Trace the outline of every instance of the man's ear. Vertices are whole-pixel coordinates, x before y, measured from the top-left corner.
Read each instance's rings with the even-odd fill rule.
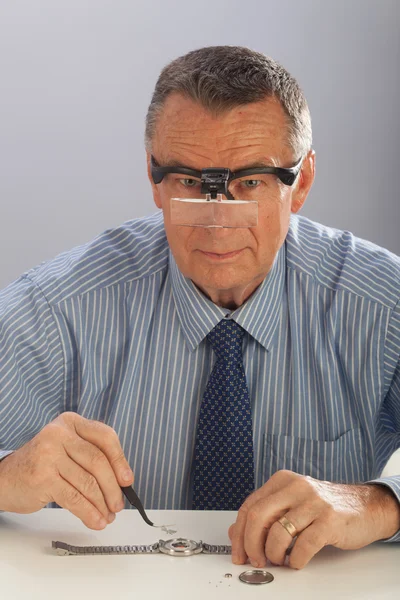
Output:
[[[151,173],[151,155],[147,150],[146,152],[147,168],[147,172],[150,183],[152,188],[153,196],[154,201],[157,207],[157,208],[161,209],[162,207],[162,203],[161,201],[160,194],[158,186],[154,183]]]
[[[296,183],[296,187],[292,194],[291,209],[291,213],[296,213],[301,209],[304,204],[313,183],[315,176],[315,151],[311,149],[304,159]]]

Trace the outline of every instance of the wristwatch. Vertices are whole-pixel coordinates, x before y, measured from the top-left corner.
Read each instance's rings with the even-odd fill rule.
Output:
[[[52,541],[52,547],[56,550],[59,555],[101,555],[105,554],[109,555],[130,554],[150,554],[161,553],[173,556],[189,556],[201,553],[208,554],[231,554],[232,547],[229,545],[212,545],[201,541],[197,542],[196,541],[183,538],[175,538],[166,541],[160,540],[154,544],[146,545],[110,546],[76,546],[70,545],[64,542],[56,541]]]

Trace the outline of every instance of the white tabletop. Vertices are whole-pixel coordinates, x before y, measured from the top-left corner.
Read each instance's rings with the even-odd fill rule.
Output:
[[[100,532],[89,530],[75,517],[67,511],[59,509],[44,509],[32,515],[0,514],[0,598],[16,600],[79,600],[88,598],[97,600],[164,599],[184,599],[196,600],[257,598],[324,599],[400,599],[400,544],[377,543],[357,551],[342,551],[329,547],[324,549],[302,570],[296,571],[286,567],[266,567],[274,576],[274,581],[266,585],[252,586],[239,582],[238,575],[252,566],[234,566],[229,555],[197,555],[190,557],[171,557],[166,555],[74,556],[58,556],[51,547],[52,540],[66,542],[75,545],[126,545],[154,543],[160,538],[167,539],[165,534],[144,524],[136,510],[125,510],[117,515],[115,522]],[[149,511],[149,515],[156,524],[176,524],[178,530],[176,535],[215,544],[228,544],[227,528],[234,521],[235,513],[224,512],[164,511]],[[231,573],[233,578],[224,578],[225,573]]]

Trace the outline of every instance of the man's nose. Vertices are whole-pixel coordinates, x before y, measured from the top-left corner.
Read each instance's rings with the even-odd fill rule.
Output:
[[[216,226],[217,227],[205,227],[206,234],[210,237],[217,239],[223,239],[228,238],[232,239],[235,235],[236,229],[238,228],[232,228]]]

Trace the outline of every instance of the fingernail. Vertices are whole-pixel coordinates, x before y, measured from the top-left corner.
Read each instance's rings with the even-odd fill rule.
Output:
[[[126,470],[123,474],[123,480],[126,481],[130,481],[132,478],[132,471],[128,470]]]
[[[111,511],[108,516],[108,519],[109,523],[113,522],[116,516],[115,513],[111,513]]]
[[[106,518],[101,517],[98,522],[99,526],[99,527],[104,528],[106,527],[108,523],[107,522],[105,519]]]
[[[256,568],[258,568],[260,566],[258,562],[253,560],[254,561],[251,561],[252,566]]]

